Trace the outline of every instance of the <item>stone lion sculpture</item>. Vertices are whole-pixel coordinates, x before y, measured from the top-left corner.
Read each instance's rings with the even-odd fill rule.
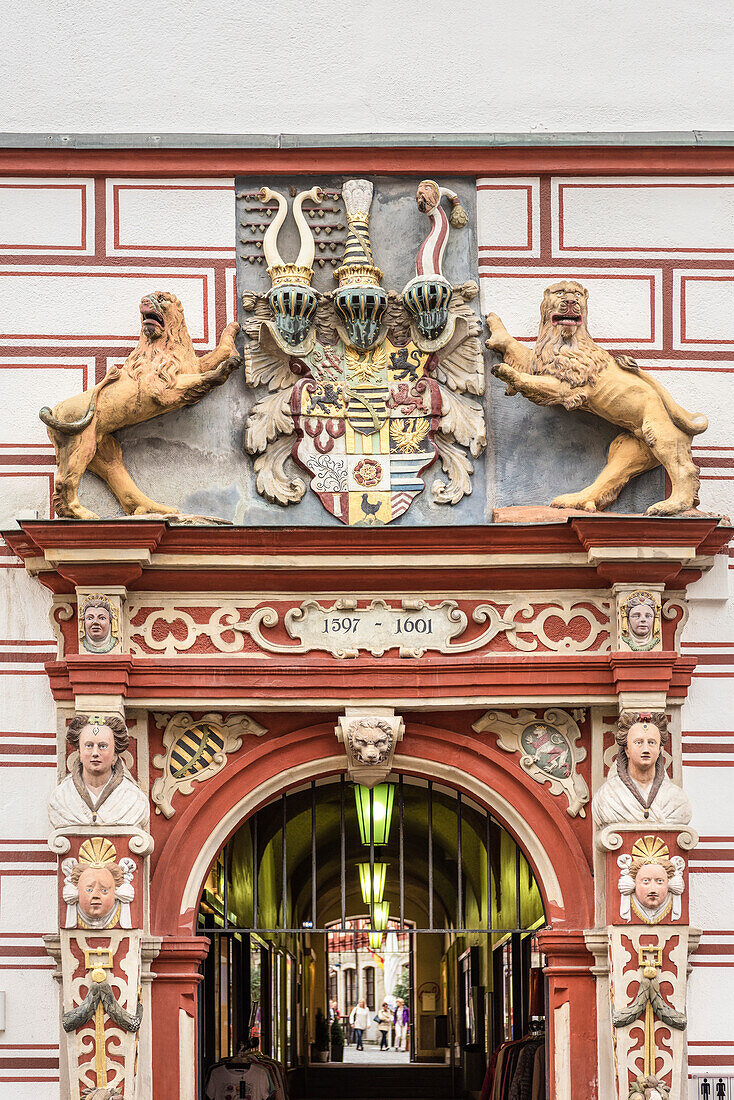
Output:
[[[541,323],[535,348],[526,348],[510,335],[498,316],[489,313],[485,319],[490,332],[487,347],[503,356],[503,361],[493,367],[493,373],[507,384],[506,395],[520,393],[536,404],[590,412],[624,429],[610,444],[607,464],[592,484],[580,491],[563,494],[550,502],[553,507],[598,511],[613,502],[631,478],[662,464],[671,481],[671,495],[647,508],[647,515],[675,515],[698,505],[699,471],[692,458],[691,437],[707,430],[707,417],[689,413],[677,404],[665,387],[650,375],[643,372],[631,357],[615,357],[595,343],[587,331],[587,290],[577,281],[563,280],[546,288],[541,306]]]
[[[141,335],[137,345],[121,367],[113,367],[93,389],[63,400],[52,409],[44,406],[39,413],[56,451],[57,471],[52,502],[57,516],[84,519],[99,518],[79,502],[78,486],[87,468],[104,480],[127,514],[178,514],[177,507],[153,501],[136,486],[124,464],[121,446],[111,433],[149,420],[163,413],[195,404],[214,388],[224,383],[241,361],[234,342],[240,326],[235,322],[226,327],[217,348],[199,357],[195,353],[179,299],[166,291],[148,294],[140,301]]]

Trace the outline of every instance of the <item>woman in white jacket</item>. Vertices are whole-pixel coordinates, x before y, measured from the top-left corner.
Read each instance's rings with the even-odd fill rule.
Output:
[[[356,1050],[363,1050],[363,1034],[369,1025],[370,1014],[364,999],[360,999],[358,1003],[352,1010],[350,1014],[350,1024],[353,1030],[356,1041]]]

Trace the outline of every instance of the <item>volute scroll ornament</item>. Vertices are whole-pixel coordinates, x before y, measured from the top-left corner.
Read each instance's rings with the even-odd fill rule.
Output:
[[[243,308],[253,316],[242,324],[251,342],[245,348],[246,380],[251,387],[267,386],[268,392],[255,403],[246,423],[245,450],[255,457],[256,489],[266,500],[285,506],[302,500],[307,483],[296,475],[295,462],[307,473],[310,486],[327,510],[344,524],[370,526],[389,523],[404,514],[425,485],[422,475],[439,457],[449,480],[432,484],[432,497],[438,504],[455,504],[471,491],[472,457],[478,456],[487,444],[483,407],[464,394],[484,393],[481,323],[467,304],[479,292],[475,282],[452,287],[440,270],[450,223],[440,203],[447,196],[459,211],[458,196],[429,180],[418,188],[418,207],[431,219],[431,230],[419,254],[415,277],[400,296],[383,288],[369,237],[373,183],[358,178],[343,185],[347,232],[342,263],[334,273],[339,289],[320,295],[311,288],[313,241],[299,203],[306,194],[318,202],[319,188],[295,197],[293,210],[302,239],[297,265],[284,264],[277,252],[277,234],[287,213],[286,200],[265,187],[262,193],[279,200],[279,212],[263,240],[273,286],[268,294],[243,293]],[[286,280],[288,301],[281,294],[279,279]]]

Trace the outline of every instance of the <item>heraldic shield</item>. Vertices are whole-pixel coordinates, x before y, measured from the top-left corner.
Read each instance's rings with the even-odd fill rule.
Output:
[[[347,525],[364,526],[386,524],[403,514],[425,486],[421,475],[435,460],[438,453],[433,437],[438,427],[442,404],[440,387],[430,373],[432,356],[412,343],[399,347],[386,340],[365,352],[340,342],[329,347],[317,343],[303,362],[309,373],[292,388],[291,412],[297,436],[292,456],[311,475],[311,487],[328,511]]]

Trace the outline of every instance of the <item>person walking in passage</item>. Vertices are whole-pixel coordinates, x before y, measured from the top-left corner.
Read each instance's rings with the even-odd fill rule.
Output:
[[[398,999],[395,1014],[395,1049],[407,1052],[408,1048],[408,1044],[410,1021],[410,1012],[408,1006],[403,999]]]
[[[393,1014],[386,1001],[383,1003],[378,1014],[378,1029],[380,1037],[380,1045],[378,1049],[388,1051],[388,1037],[393,1021]]]
[[[363,1037],[364,1031],[369,1027],[369,1012],[364,999],[360,999],[358,1003],[352,1010],[350,1017],[350,1022],[356,1042],[356,1050],[360,1051],[364,1049],[363,1044]]]

